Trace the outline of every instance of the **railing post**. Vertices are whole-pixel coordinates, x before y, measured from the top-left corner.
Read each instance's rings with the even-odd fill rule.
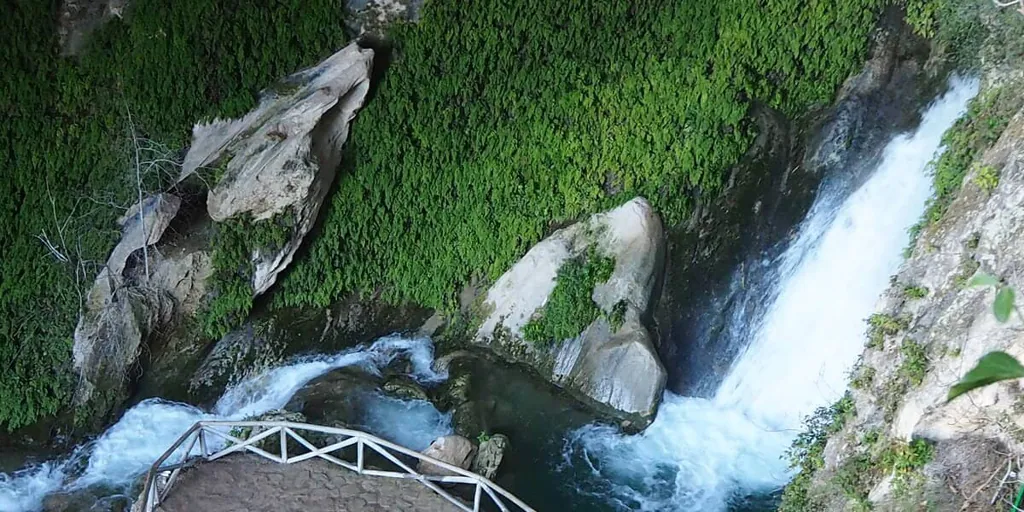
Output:
[[[205,434],[205,426],[200,426],[198,434],[201,453],[201,457],[205,459],[209,455],[208,451],[207,446]]]
[[[160,504],[158,499],[159,493],[156,488],[157,488],[157,478],[153,477],[149,482],[149,483],[146,512],[152,512],[156,509],[154,508]]]
[[[481,495],[482,495],[481,483],[477,480],[475,487],[474,499],[473,512],[480,512]]]
[[[362,438],[357,438],[357,465],[358,473],[362,475],[364,468],[364,446]]]
[[[287,452],[287,441],[286,428],[281,426],[280,433],[280,449],[281,463],[287,463],[288,459]]]

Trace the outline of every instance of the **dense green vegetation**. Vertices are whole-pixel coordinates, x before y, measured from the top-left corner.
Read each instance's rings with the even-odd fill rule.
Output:
[[[830,436],[842,430],[847,422],[857,414],[852,397],[847,393],[844,397],[829,407],[820,407],[804,421],[804,429],[796,438],[787,453],[791,467],[800,471],[785,489],[779,507],[779,512],[810,512],[816,509],[810,491],[815,473],[824,467],[824,449]]]
[[[592,322],[603,313],[592,299],[592,293],[595,286],[608,280],[613,274],[615,259],[599,255],[592,251],[584,255],[566,261],[558,271],[555,287],[538,316],[530,320],[523,328],[523,336],[529,342],[542,345],[547,345],[577,336]]]
[[[204,333],[211,338],[220,338],[245,321],[253,305],[253,292],[252,281],[254,269],[252,258],[255,249],[269,253],[281,249],[289,239],[294,222],[290,215],[280,215],[257,223],[249,219],[232,219],[216,224],[212,258],[214,269],[212,280],[217,286],[202,314],[201,323]]]
[[[839,433],[856,414],[852,398],[848,395],[828,408],[820,408],[805,421],[805,429],[797,438],[788,454],[792,465],[801,471],[785,489],[779,507],[779,512],[815,512],[824,508],[830,494],[836,493],[847,499],[852,510],[872,510],[872,504],[868,499],[869,491],[886,475],[893,475],[893,499],[902,499],[921,479],[920,471],[933,457],[933,447],[926,440],[918,439],[908,442],[887,439],[878,429],[869,430],[858,440],[850,440],[849,447],[855,451],[847,455],[831,473],[816,482],[815,477],[824,467],[824,450],[829,438]]]
[[[397,29],[395,56],[375,97],[358,116],[338,188],[325,211],[322,229],[276,295],[279,305],[326,305],[348,292],[382,289],[387,298],[451,309],[459,286],[474,276],[495,278],[555,223],[571,220],[638,195],[646,196],[671,224],[685,217],[695,193],[714,194],[727,171],[749,147],[754,133],[747,113],[754,98],[797,118],[830,101],[838,85],[858,66],[882,0],[851,2],[786,0],[766,2],[731,0],[596,2],[581,0],[477,1],[435,0],[424,9],[421,23]]]
[[[136,134],[174,148],[185,144],[192,124],[203,117],[240,115],[254,105],[259,89],[284,75],[322,58],[344,43],[339,0],[282,0],[270,4],[250,0],[206,1],[134,0],[125,16],[131,25],[115,21],[94,36],[86,54],[77,58],[61,58],[58,54],[52,2],[24,1],[6,2],[0,10],[6,26],[0,37],[0,110],[5,121],[0,127],[0,174],[0,366],[0,428],[17,428],[66,405],[71,384],[67,363],[80,299],[118,236],[115,220],[135,199],[128,117],[130,111]],[[146,176],[145,189],[156,189],[166,176]],[[67,261],[59,259],[36,237],[44,235]]]
[[[936,224],[942,217],[961,188],[964,177],[980,152],[989,147],[997,140],[1008,124],[1011,116],[1016,113],[1024,99],[1014,88],[1005,86],[987,92],[972,100],[965,115],[942,137],[946,150],[934,164],[934,181],[935,195],[929,204],[924,221],[930,226]]]

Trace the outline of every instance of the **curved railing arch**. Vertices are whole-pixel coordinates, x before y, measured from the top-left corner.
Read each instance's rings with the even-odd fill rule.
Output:
[[[211,421],[198,421],[157,459],[146,474],[140,510],[144,512],[154,512],[167,497],[181,471],[202,461],[212,461],[233,453],[248,452],[278,463],[291,464],[315,458],[319,458],[363,475],[392,478],[413,479],[426,486],[464,512],[480,512],[486,498],[503,512],[515,511],[536,512],[532,508],[510,493],[482,476],[360,431],[285,421]],[[451,473],[447,476],[425,475],[401,461],[397,454],[428,462]],[[402,471],[394,471],[365,467],[365,449],[378,454]],[[473,499],[471,504],[456,497],[442,488],[440,484],[473,486]],[[332,436],[339,440],[319,448],[299,432],[315,432]],[[356,447],[356,461],[348,461],[331,454],[352,446]],[[272,439],[276,434],[280,453],[274,454],[256,446]],[[309,451],[289,457],[288,439],[293,440]],[[243,440],[231,434],[234,429],[263,429]],[[181,462],[168,463],[173,458]]]

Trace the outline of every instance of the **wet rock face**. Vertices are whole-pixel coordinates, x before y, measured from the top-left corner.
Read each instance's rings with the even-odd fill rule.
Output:
[[[83,404],[90,402],[97,388],[112,392],[102,401],[114,401],[113,397],[125,392],[125,374],[136,358],[145,338],[155,329],[167,323],[172,317],[178,302],[175,292],[186,295],[188,291],[178,283],[179,276],[171,276],[165,271],[166,261],[157,259],[128,264],[133,254],[146,252],[159,241],[178,211],[181,203],[179,198],[170,194],[156,194],[131,207],[121,220],[122,238],[112,252],[86,297],[82,314],[74,332],[73,363],[81,378],[76,394],[76,403]],[[110,405],[101,405],[99,409],[107,410]]]
[[[380,391],[380,379],[354,368],[341,368],[315,379],[307,384],[294,395],[285,408],[290,411],[300,411],[311,423],[330,426],[343,427],[358,424],[363,415],[364,402],[368,395]]]
[[[663,248],[661,222],[645,199],[637,198],[617,208],[556,232],[533,247],[488,290],[483,307],[489,313],[476,334],[476,340],[509,359],[529,363],[550,381],[574,392],[586,399],[624,414],[651,418],[655,411],[665,384],[665,371],[658,357],[650,333],[642,322],[650,310],[650,299],[659,274]],[[531,344],[523,339],[522,329],[542,308],[555,288],[557,272],[565,262],[590,250],[615,259],[615,268],[607,282],[597,284],[592,291],[592,299],[607,316],[620,309],[622,324],[614,329],[604,317],[597,319],[576,338],[560,341],[550,347]]]

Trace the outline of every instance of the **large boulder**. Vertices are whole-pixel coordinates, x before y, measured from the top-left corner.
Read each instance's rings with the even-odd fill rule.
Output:
[[[234,219],[273,222],[289,230],[286,242],[280,247],[257,247],[253,253],[254,272],[252,284],[255,296],[265,292],[290,263],[305,236],[312,227],[340,162],[342,147],[347,138],[350,123],[361,106],[369,89],[373,51],[351,44],[316,66],[289,77],[266,93],[259,106],[241,119],[216,121],[193,128],[192,145],[184,161],[179,182],[202,168],[215,168],[221,176],[209,194],[207,204],[210,217],[218,222]]]
[[[476,451],[475,445],[467,438],[456,435],[447,435],[439,438],[432,442],[430,446],[422,452],[424,455],[460,468],[468,470],[473,462]],[[428,461],[420,461],[417,469],[420,473],[428,475],[452,475],[452,472]]]
[[[646,200],[638,197],[619,207],[558,231],[537,244],[488,290],[483,306],[487,315],[476,334],[476,340],[509,359],[529,363],[551,381],[586,399],[608,407],[623,415],[650,419],[655,412],[665,385],[666,373],[643,321],[649,313],[651,295],[659,275],[663,249],[663,234],[660,220]],[[523,329],[543,308],[555,288],[558,271],[567,261],[591,252],[615,258],[614,269],[608,281],[595,285],[591,298],[604,314],[595,320],[578,336],[549,346],[533,344],[524,340]],[[614,327],[608,318],[615,316],[622,320]]]

